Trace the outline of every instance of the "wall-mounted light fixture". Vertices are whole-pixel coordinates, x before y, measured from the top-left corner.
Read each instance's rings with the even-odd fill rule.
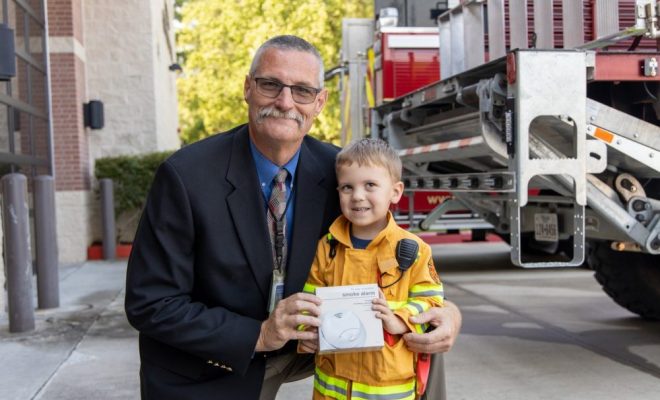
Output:
[[[168,69],[173,72],[179,72],[179,73],[183,72],[183,70],[179,63],[174,63],[170,65],[169,65]]]
[[[83,104],[84,126],[93,129],[102,129],[104,126],[104,106],[102,102],[97,100],[93,100]]]
[[[4,24],[0,24],[0,81],[7,81],[16,76],[14,37],[13,30],[8,28],[8,26]]]
[[[436,21],[439,16],[450,9],[449,4],[449,0],[441,0],[436,3],[436,8],[430,10],[430,19],[434,21]]]

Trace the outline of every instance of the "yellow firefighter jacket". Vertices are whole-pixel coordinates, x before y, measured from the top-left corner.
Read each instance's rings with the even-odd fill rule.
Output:
[[[443,301],[443,289],[434,267],[430,247],[419,238],[397,226],[392,215],[388,213],[388,225],[369,244],[366,249],[354,249],[350,239],[350,222],[342,215],[331,225],[329,235],[319,241],[315,258],[304,291],[313,294],[316,287],[376,283],[381,275],[381,286],[390,307],[408,326],[412,332],[423,332],[426,327],[409,323],[409,317],[420,313],[434,306],[441,306]],[[364,387],[378,387],[408,384],[415,377],[414,354],[407,349],[403,340],[398,340],[394,346],[385,345],[381,351],[340,353],[316,355],[317,375],[336,382],[333,378],[342,378]],[[395,255],[396,244],[403,238],[415,240],[419,245],[418,258],[395,285],[386,287],[398,279],[401,274]],[[330,256],[332,237],[337,241],[335,257]]]

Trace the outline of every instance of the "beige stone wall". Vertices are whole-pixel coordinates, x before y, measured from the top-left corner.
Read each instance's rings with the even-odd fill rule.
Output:
[[[84,5],[87,92],[89,100],[100,100],[104,103],[105,127],[100,130],[89,131],[91,162],[100,157],[127,154],[135,154],[178,148],[175,73],[169,71],[168,66],[174,62],[174,45],[171,31],[166,41],[165,27],[172,16],[173,0],[124,0],[119,2],[109,2],[105,0],[87,0]]]
[[[94,161],[100,157],[143,153],[177,148],[179,144],[175,79],[177,75],[167,68],[176,61],[171,21],[173,10],[173,0],[122,0],[115,2],[100,0],[87,0],[82,3],[83,40],[74,35],[51,38],[51,53],[62,53],[66,51],[84,62],[84,70],[80,75],[84,80],[85,91],[83,102],[100,99],[104,104],[105,127],[99,130],[85,129],[89,160],[80,169],[93,176]],[[60,262],[72,262],[85,260],[87,246],[101,238],[98,184],[92,176],[88,190],[73,190],[59,191],[56,196]],[[121,239],[130,239],[130,234]]]
[[[98,218],[98,213],[95,209],[98,201],[92,191],[58,191],[55,196],[59,257],[61,263],[78,262],[87,259],[87,247],[92,241],[92,223],[94,218]]]
[[[156,124],[156,142],[157,150],[166,150],[178,148],[180,144],[178,133],[178,120],[176,90],[176,72],[170,70],[169,66],[176,62],[176,56],[173,21],[173,0],[151,0],[152,12],[152,29],[154,41],[153,52],[153,75],[155,102]]]

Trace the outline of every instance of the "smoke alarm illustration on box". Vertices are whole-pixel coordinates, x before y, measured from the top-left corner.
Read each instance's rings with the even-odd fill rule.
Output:
[[[378,288],[376,284],[356,285],[317,288],[316,293],[323,301],[321,308],[321,318],[322,322],[319,332],[319,353],[379,350],[383,345],[383,334],[382,321],[375,317],[375,313],[371,308],[373,299],[378,297]]]
[[[340,311],[324,315],[322,321],[320,333],[324,341],[330,346],[336,349],[348,349],[354,347],[363,347],[366,337],[366,330],[360,319],[351,311]]]

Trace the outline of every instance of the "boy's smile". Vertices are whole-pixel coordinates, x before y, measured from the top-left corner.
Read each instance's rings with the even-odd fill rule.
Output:
[[[403,190],[402,182],[394,182],[387,168],[376,165],[360,165],[356,163],[340,165],[337,170],[338,188],[342,213],[351,223],[353,236],[363,239],[373,239],[387,224],[387,215],[390,205],[396,203],[400,200]]]

